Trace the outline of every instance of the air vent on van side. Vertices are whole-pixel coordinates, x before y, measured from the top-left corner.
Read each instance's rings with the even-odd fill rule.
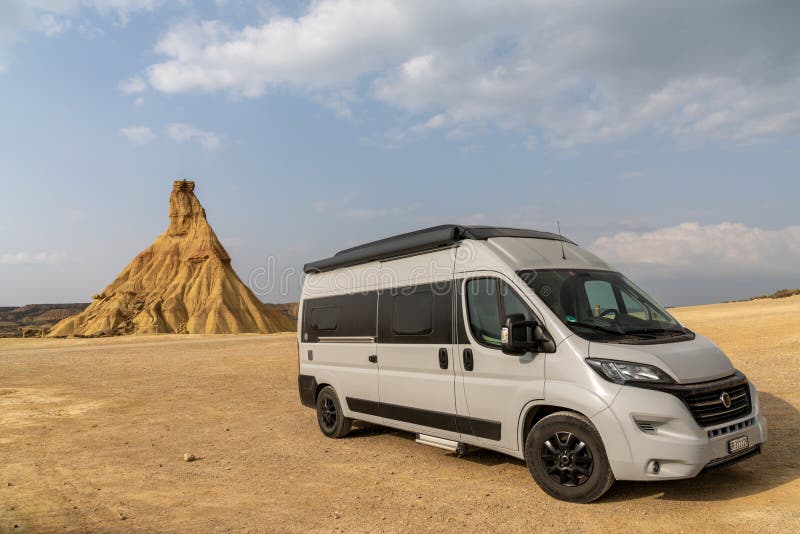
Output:
[[[648,433],[656,433],[656,423],[648,421],[643,421],[635,420],[638,427],[641,431]]]

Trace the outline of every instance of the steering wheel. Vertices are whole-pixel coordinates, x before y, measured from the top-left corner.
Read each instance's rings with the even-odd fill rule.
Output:
[[[599,317],[605,318],[611,320],[616,320],[620,315],[619,311],[617,309],[609,308],[607,309],[603,310],[598,314],[598,318]],[[612,319],[606,316],[613,313],[614,314],[614,318]]]

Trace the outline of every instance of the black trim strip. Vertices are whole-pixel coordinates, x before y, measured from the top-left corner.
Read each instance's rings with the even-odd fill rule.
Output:
[[[469,426],[467,427],[471,430],[467,432],[462,431],[462,433],[468,433],[478,437],[489,439],[496,441],[500,441],[501,437],[501,423],[489,420],[475,418],[471,418],[463,416],[456,416],[462,425]]]
[[[317,383],[316,378],[312,375],[306,375],[298,374],[298,384],[300,400],[302,405],[311,408],[316,408],[316,395]]]
[[[467,434],[496,441],[501,440],[501,426],[500,422],[462,416],[454,414],[384,403],[361,399],[346,397],[348,408],[352,411],[385,418],[458,433]]]
[[[653,389],[670,393],[682,398],[690,396],[712,392],[720,389],[724,389],[742,385],[747,383],[747,379],[745,375],[736,369],[732,375],[719,379],[703,382],[687,384],[672,384],[654,383],[631,381],[626,382],[625,385],[633,386],[648,389]]]
[[[348,408],[352,411],[380,417],[380,406],[378,402],[354,398],[346,397]]]

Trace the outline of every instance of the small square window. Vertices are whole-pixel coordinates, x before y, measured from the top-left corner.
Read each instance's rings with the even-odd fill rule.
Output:
[[[338,307],[324,307],[322,308],[314,308],[311,312],[311,329],[319,331],[335,331],[338,325]]]
[[[392,319],[392,327],[395,334],[400,335],[427,335],[433,332],[433,294],[429,291],[425,290],[406,295],[402,294],[394,296]]]

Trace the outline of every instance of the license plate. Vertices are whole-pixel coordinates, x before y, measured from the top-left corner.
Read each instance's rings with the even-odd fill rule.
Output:
[[[732,454],[748,448],[749,444],[747,436],[744,436],[728,441],[728,450],[730,454]]]

